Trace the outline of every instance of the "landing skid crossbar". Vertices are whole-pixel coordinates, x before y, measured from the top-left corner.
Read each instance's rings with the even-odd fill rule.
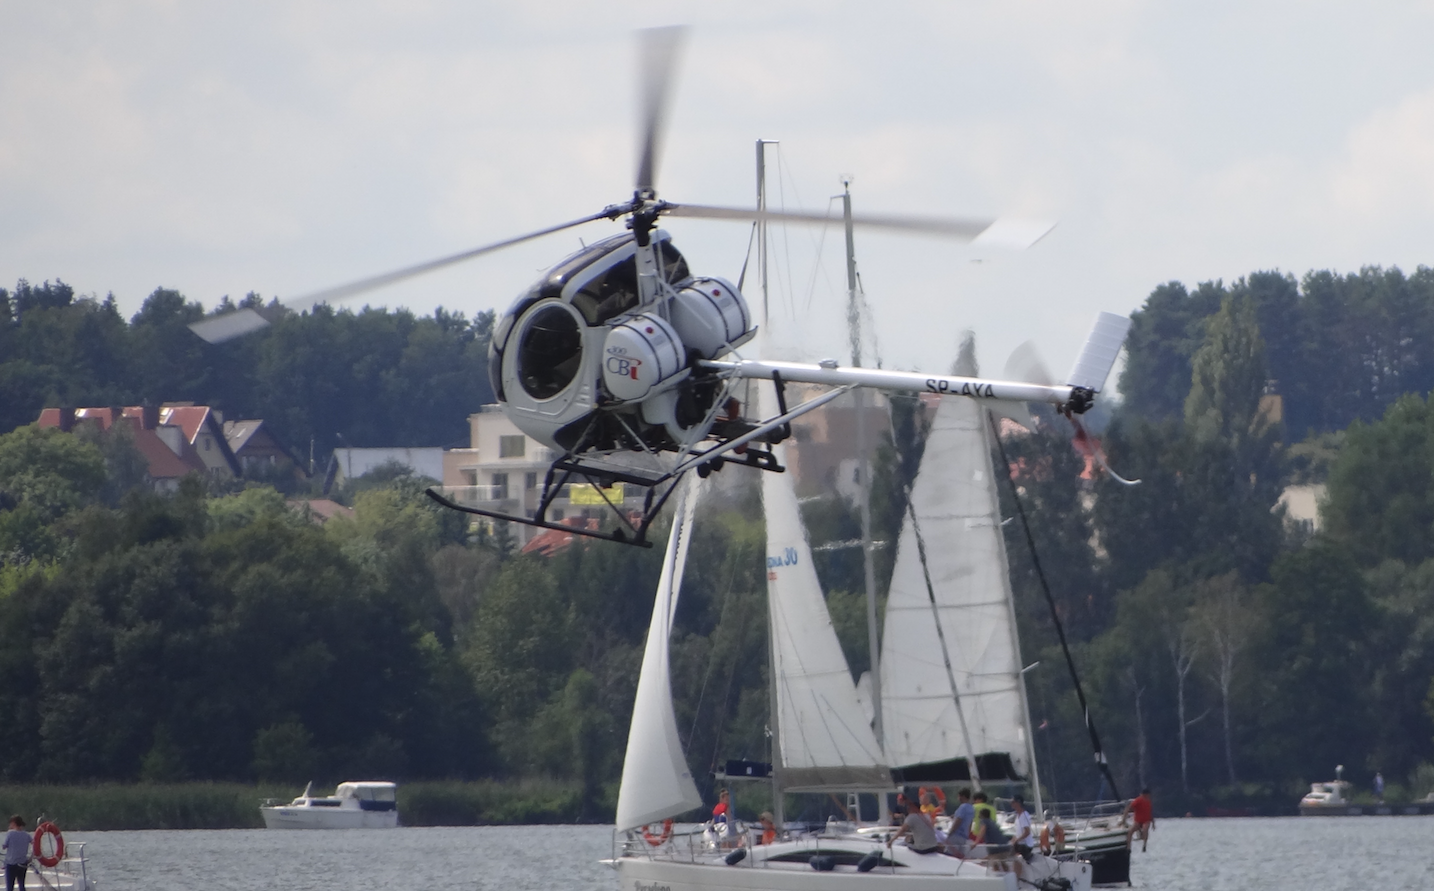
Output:
[[[631,538],[624,529],[618,528],[609,533],[561,524],[543,519],[520,517],[494,511],[457,504],[429,487],[425,492],[431,499],[443,506],[460,512],[547,529],[623,544],[651,548],[654,544],[643,537]]]

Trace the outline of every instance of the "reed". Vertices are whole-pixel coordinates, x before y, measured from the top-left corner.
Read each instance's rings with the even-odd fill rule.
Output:
[[[259,805],[263,799],[290,800],[302,790],[295,787],[225,783],[196,782],[172,784],[0,785],[0,819],[20,813],[32,828],[41,818],[54,821],[65,831],[263,828]],[[578,823],[582,787],[578,782],[536,778],[532,779],[400,783],[398,793],[401,825],[411,826]]]

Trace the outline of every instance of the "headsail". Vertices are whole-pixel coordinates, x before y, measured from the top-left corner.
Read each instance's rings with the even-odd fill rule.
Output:
[[[1029,775],[1029,733],[1007,564],[983,407],[971,400],[943,399],[938,404],[900,538],[886,609],[881,661],[882,701],[887,758],[907,780],[953,780],[969,769],[969,756],[976,756],[981,779]]]
[[[762,473],[762,488],[767,535],[767,569],[771,640],[776,669],[778,735],[777,782],[786,791],[885,788],[892,783],[881,752],[857,698],[856,689],[825,604],[812,561],[810,547],[801,518],[791,473]],[[777,446],[778,460],[783,460],[782,447]],[[763,386],[762,396],[771,398]]]
[[[671,693],[670,670],[670,638],[693,522],[699,482],[694,474],[681,487],[676,497],[673,523],[664,560],[639,677],[616,812],[616,826],[619,831],[635,828],[700,806],[702,801],[687,765],[678,734]]]

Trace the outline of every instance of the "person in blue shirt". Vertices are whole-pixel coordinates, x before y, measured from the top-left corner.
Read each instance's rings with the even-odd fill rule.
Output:
[[[7,891],[14,891],[14,887],[18,883],[20,891],[24,891],[28,863],[30,858],[32,838],[24,829],[26,823],[21,816],[15,815],[10,818],[9,829],[0,843],[4,856]]]
[[[958,856],[963,855],[970,842],[970,834],[975,814],[975,810],[971,800],[971,792],[969,788],[961,788],[958,793],[958,805],[953,814],[951,828],[946,840],[948,852]]]

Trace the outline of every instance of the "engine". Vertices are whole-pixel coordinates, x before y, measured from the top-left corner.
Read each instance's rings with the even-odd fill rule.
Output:
[[[696,361],[717,358],[755,335],[746,301],[734,286],[718,278],[694,278],[665,231],[652,234],[665,295],[655,303],[640,306],[635,241],[631,235],[620,235],[592,244],[559,263],[514,302],[495,328],[489,354],[489,373],[496,396],[518,428],[540,442],[560,450],[672,448],[706,417],[721,387],[716,380],[695,368]]]

